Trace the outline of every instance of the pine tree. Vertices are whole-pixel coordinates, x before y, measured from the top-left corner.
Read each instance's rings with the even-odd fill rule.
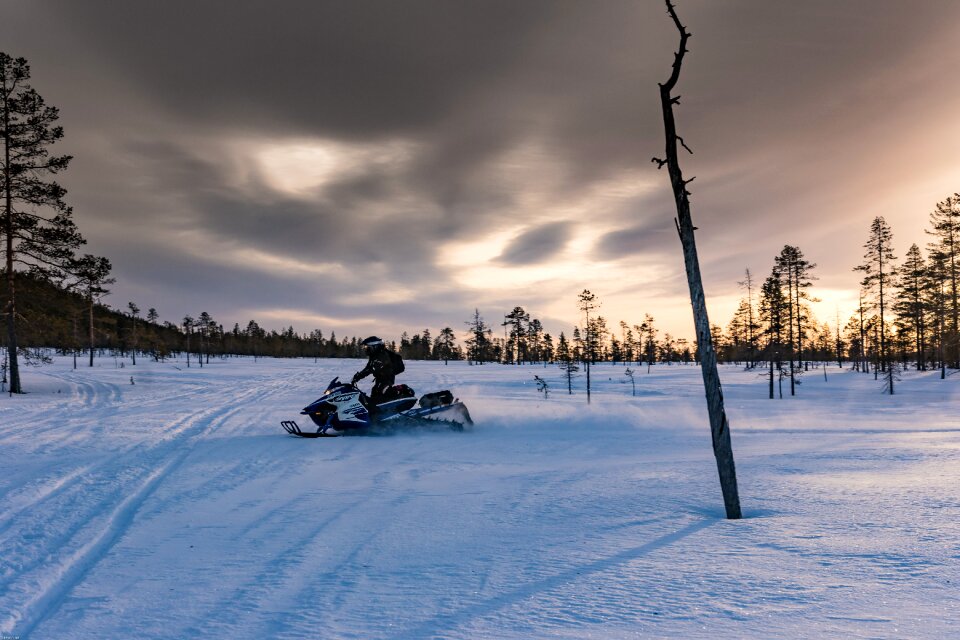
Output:
[[[812,357],[819,361],[822,367],[825,381],[827,378],[827,363],[831,358],[832,354],[833,332],[828,323],[823,323],[816,335],[815,341],[813,347],[815,352]]]
[[[421,334],[419,346],[414,350],[416,354],[415,359],[427,360],[431,359],[431,345],[432,343],[431,334],[428,328],[425,328]]]
[[[84,242],[71,218],[72,211],[64,202],[65,189],[49,177],[67,169],[71,156],[51,156],[48,148],[63,137],[63,129],[55,124],[59,117],[59,109],[47,105],[43,99],[29,84],[30,70],[25,58],[15,59],[0,51],[0,136],[3,145],[0,172],[2,204],[2,230],[8,298],[4,310],[7,323],[7,344],[11,393],[22,393],[19,369],[16,320],[17,312],[15,266],[24,266],[34,273],[62,281],[69,273],[69,265],[77,248]]]
[[[854,362],[854,371],[860,371],[864,361],[864,353],[863,334],[860,317],[859,315],[853,315],[849,319],[844,328],[845,339],[842,343],[847,345],[847,350],[848,358]],[[838,349],[841,342],[838,337]]]
[[[440,350],[438,356],[444,360],[444,364],[447,365],[449,360],[452,356],[456,339],[453,329],[449,327],[445,327],[440,333],[438,337],[438,343]]]
[[[839,311],[839,307],[837,307],[836,314],[835,336],[834,345],[834,353],[839,368],[843,368],[843,352],[845,345],[841,336],[841,328]]]
[[[756,365],[757,355],[758,335],[761,328],[754,308],[748,297],[741,299],[733,318],[728,326],[729,343],[730,351],[727,358],[739,361],[741,358],[746,361],[747,368],[752,368]]]
[[[647,364],[647,372],[649,375],[651,367],[657,356],[657,335],[658,331],[655,326],[655,318],[649,314],[645,314],[645,320],[638,328],[638,336],[643,344],[643,351]]]
[[[783,346],[783,340],[787,317],[787,301],[784,295],[779,271],[774,269],[770,276],[765,280],[761,288],[760,301],[760,316],[764,326],[763,334],[767,337],[766,349],[769,368],[769,398],[774,399],[774,368],[780,371]]]
[[[322,331],[319,329],[314,329],[310,334],[310,341],[314,348],[314,362],[316,363],[322,351],[324,341]],[[234,333],[237,332],[238,327],[235,327]]]
[[[926,263],[917,245],[913,244],[908,251],[898,273],[899,291],[892,309],[896,315],[900,333],[913,335],[913,345],[917,370],[926,370],[927,310],[925,289],[928,284]]]
[[[589,363],[593,364],[599,361],[604,361],[608,360],[610,355],[609,351],[606,347],[606,339],[610,332],[607,327],[607,323],[604,317],[598,315],[590,319],[588,329],[585,333],[585,347],[587,351]]]
[[[555,356],[555,350],[552,336],[548,333],[544,333],[542,340],[542,355],[545,368],[548,363],[554,362]]]
[[[745,279],[738,284],[747,290],[747,296],[745,303],[741,303],[741,313],[746,313],[743,318],[746,334],[749,355],[750,369],[756,365],[757,343],[757,333],[761,327],[755,318],[753,297],[754,283],[752,274],[749,268],[745,268]]]
[[[204,358],[206,358],[206,363],[209,364],[209,333],[212,322],[212,318],[208,312],[204,311],[197,318],[196,326],[199,330],[200,338],[200,347],[198,355],[198,359],[201,369],[204,365]],[[292,326],[289,331],[292,333]]]
[[[529,320],[526,333],[526,350],[528,360],[532,362],[540,362],[543,357],[542,351],[543,349],[543,336],[544,332],[542,324],[539,319],[534,318]]]
[[[111,262],[106,258],[86,254],[81,258],[73,260],[70,267],[71,272],[75,274],[77,286],[84,296],[88,309],[89,347],[89,366],[94,367],[95,336],[94,321],[94,306],[104,296],[111,292],[105,286],[116,281],[109,276],[111,269]]]
[[[795,383],[796,371],[794,365],[794,353],[796,353],[798,366],[803,366],[803,344],[805,333],[806,314],[801,300],[810,298],[806,291],[811,284],[812,277],[809,272],[816,266],[805,259],[801,250],[795,246],[785,245],[779,255],[775,259],[775,269],[779,274],[782,284],[786,286],[786,297],[788,317],[787,332],[787,353],[789,357],[791,395],[795,395]]]
[[[946,378],[946,361],[947,357],[946,336],[948,332],[947,325],[947,312],[950,305],[949,276],[949,262],[947,257],[944,253],[937,250],[932,250],[928,257],[926,277],[926,305],[931,314],[931,323],[932,339],[937,347],[934,356],[941,373],[941,380]]]
[[[877,216],[870,227],[870,235],[864,246],[866,250],[863,263],[854,269],[865,274],[861,284],[865,289],[873,294],[878,311],[879,329],[879,363],[881,371],[886,371],[888,360],[886,328],[886,306],[889,302],[895,271],[894,261],[896,258],[892,250],[892,231],[882,216]],[[888,378],[888,390],[891,396],[894,392],[893,383],[895,378],[891,374]]]
[[[578,296],[578,309],[585,315],[585,331],[583,337],[584,348],[583,359],[585,367],[587,384],[587,400],[589,405],[591,399],[591,381],[590,370],[596,354],[596,337],[591,335],[592,326],[591,321],[591,313],[600,306],[595,295],[585,288]]]
[[[492,343],[491,336],[492,331],[485,323],[478,309],[475,309],[474,317],[467,324],[469,328],[470,336],[466,342],[468,349],[468,359],[481,364],[492,359],[490,352]]]
[[[573,359],[569,343],[563,332],[561,332],[556,349],[555,354],[556,360],[561,361],[569,361]]]
[[[255,362],[257,361],[259,348],[260,343],[264,336],[264,332],[255,320],[250,319],[246,328],[245,333],[249,339]],[[189,327],[192,326],[193,319],[188,316],[184,318],[184,326],[187,332],[188,347],[187,350],[189,363]],[[329,354],[330,357],[335,357],[336,353],[336,340],[335,335],[332,331],[329,343],[331,350]]]
[[[930,216],[933,231],[927,232],[937,237],[937,242],[932,244],[931,248],[935,253],[942,268],[947,296],[945,300],[946,309],[949,313],[950,322],[945,324],[945,342],[948,346],[946,356],[955,368],[960,368],[960,301],[958,301],[958,276],[960,276],[960,218],[960,192],[937,204]]]
[[[517,306],[509,313],[505,316],[503,325],[505,328],[509,327],[509,332],[507,338],[507,345],[509,349],[511,363],[522,364],[526,357],[526,346],[527,324],[530,320],[530,316],[521,306]]]
[[[677,360],[676,341],[670,333],[665,333],[663,338],[657,346],[657,351],[660,355],[661,362],[665,362],[669,365],[672,365]]]
[[[568,394],[572,396],[572,380],[579,368],[574,361],[574,356],[569,344],[563,332],[561,332],[556,351],[556,356],[560,369],[564,372],[568,385]]]
[[[132,365],[136,366],[136,353],[138,346],[137,325],[137,321],[139,318],[140,308],[132,301],[128,303],[128,308],[130,312],[130,316],[132,321],[132,340],[131,338],[132,346],[131,352],[132,358]]]
[[[624,338],[625,354],[625,362],[636,363],[638,359],[637,341],[633,329],[627,327]]]

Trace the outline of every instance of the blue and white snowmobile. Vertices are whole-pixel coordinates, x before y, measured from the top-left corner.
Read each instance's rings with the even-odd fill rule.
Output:
[[[377,432],[388,432],[395,429],[422,426],[436,427],[444,425],[458,432],[473,424],[466,407],[447,390],[428,394],[417,399],[413,390],[406,385],[396,385],[388,389],[386,396],[380,403],[374,404],[356,385],[334,378],[320,398],[303,409],[300,414],[309,416],[316,427],[315,431],[301,429],[296,421],[282,421],[281,426],[291,435],[313,438],[318,437],[332,437]]]

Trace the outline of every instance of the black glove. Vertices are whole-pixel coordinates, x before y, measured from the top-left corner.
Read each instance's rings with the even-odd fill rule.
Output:
[[[351,383],[352,385],[356,385],[356,384],[361,378],[358,372],[352,377]]]

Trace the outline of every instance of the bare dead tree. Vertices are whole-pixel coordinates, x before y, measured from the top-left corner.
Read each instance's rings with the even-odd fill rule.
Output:
[[[666,158],[652,158],[659,168],[667,166],[674,195],[678,217],[675,221],[682,245],[696,331],[711,428],[713,445],[727,517],[732,520],[742,518],[728,420],[725,413],[716,355],[712,341],[695,241],[687,185],[695,179],[684,180],[678,158],[678,144],[692,154],[691,150],[677,133],[672,105],[679,104],[680,97],[671,95],[678,81],[690,34],[680,21],[671,0],[665,0],[668,12],[680,35],[679,47],[675,55],[671,74],[667,82],[659,85],[663,113],[666,144]]]

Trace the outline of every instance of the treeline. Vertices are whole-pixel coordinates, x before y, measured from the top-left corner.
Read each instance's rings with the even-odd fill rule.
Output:
[[[676,338],[667,332],[661,339],[653,317],[647,314],[641,324],[631,324],[621,320],[617,326],[619,333],[612,329],[604,317],[597,315],[572,328],[569,339],[564,331],[556,339],[546,332],[540,320],[533,318],[522,306],[516,306],[495,328],[485,321],[479,310],[475,310],[473,317],[469,320],[464,352],[467,359],[474,363],[500,362],[506,364],[532,364],[561,362],[569,359],[575,362],[603,362],[622,363],[657,362],[694,362],[695,343],[683,338]]]
[[[725,333],[715,326],[715,343],[724,360],[742,362],[752,367],[764,362],[769,368],[771,398],[774,378],[789,379],[791,394],[796,392],[795,382],[802,371],[808,370],[811,362],[849,362],[856,370],[882,377],[888,393],[893,394],[898,374],[908,367],[921,371],[938,368],[943,379],[949,369],[960,369],[960,307],[958,303],[958,286],[960,227],[960,193],[937,203],[929,216],[930,226],[926,231],[931,238],[925,252],[916,244],[911,245],[900,263],[894,250],[892,229],[881,216],[871,222],[861,263],[852,268],[861,274],[859,302],[853,315],[844,320],[837,316],[832,323],[816,319],[809,308],[815,265],[806,259],[801,249],[787,244],[775,259],[770,273],[758,287],[749,268],[742,284],[746,293]]]
[[[365,357],[360,342],[365,336],[338,336],[332,331],[326,335],[319,329],[300,334],[291,326],[282,330],[267,330],[251,319],[242,327],[237,323],[227,328],[207,312],[185,317],[178,323],[160,320],[157,310],[151,307],[144,314],[137,304],[130,301],[122,311],[101,303],[93,303],[92,314],[87,296],[33,273],[16,271],[13,280],[20,300],[15,325],[20,345],[31,345],[18,351],[29,362],[36,361],[42,351],[54,351],[63,355],[82,355],[86,358],[92,353],[109,353],[131,358],[146,357],[159,361],[174,357],[188,357],[201,366],[212,358],[230,356],[273,357],[354,358]],[[457,360],[465,357],[452,328],[445,328],[434,338],[428,328],[411,336],[405,332],[399,342],[389,342],[388,346],[410,359]],[[8,279],[1,269],[4,278],[0,284],[0,298],[8,296]],[[0,335],[0,345],[6,348],[6,332]],[[4,373],[8,362],[4,357]]]
[[[234,356],[362,358],[361,337],[325,335],[320,329],[301,334],[290,327],[280,331],[263,329],[254,319],[242,327],[237,323],[227,329],[206,311],[195,317],[187,316],[178,323],[160,321],[158,312],[152,308],[143,313],[137,304],[130,302],[124,310],[113,309],[102,303],[94,303],[92,316],[85,296],[35,274],[17,271],[14,280],[20,302],[16,319],[16,329],[20,345],[30,345],[30,349],[20,349],[20,355],[33,362],[42,351],[54,351],[63,355],[90,355],[92,343],[94,353],[109,353],[131,358],[146,357],[159,361],[174,357],[192,357],[192,361],[201,365],[216,357]],[[456,347],[452,329],[447,329],[432,341],[428,330],[409,339],[405,333],[400,345],[393,341],[391,346],[402,351],[407,358],[460,359],[463,353]],[[8,280],[5,276],[0,284],[0,296],[7,297]],[[0,336],[0,346],[7,347],[5,333]]]
[[[232,356],[310,358],[365,358],[360,342],[365,336],[339,336],[333,331],[327,334],[320,329],[300,333],[291,326],[282,330],[267,330],[253,320],[227,328],[207,312],[185,317],[179,322],[161,321],[156,308],[143,310],[131,301],[122,310],[100,302],[94,303],[92,312],[86,295],[32,273],[17,271],[14,280],[20,301],[15,325],[20,344],[31,346],[20,353],[29,358],[40,349],[64,355],[82,355],[88,362],[92,346],[94,354],[114,354],[134,360],[145,357],[158,361],[189,356],[196,364],[205,364],[212,358]],[[569,339],[564,331],[555,339],[522,307],[516,306],[494,330],[477,310],[459,339],[456,331],[447,326],[434,335],[428,327],[418,332],[403,332],[399,340],[387,341],[387,345],[408,360],[469,360],[474,363],[502,363],[506,364],[572,362],[694,362],[696,344],[665,334],[661,337],[650,314],[639,324],[618,323],[619,333],[614,333],[603,316],[597,315],[581,326],[573,327]],[[7,278],[0,280],[0,296],[7,296]],[[5,336],[0,336],[0,345],[6,347]]]

